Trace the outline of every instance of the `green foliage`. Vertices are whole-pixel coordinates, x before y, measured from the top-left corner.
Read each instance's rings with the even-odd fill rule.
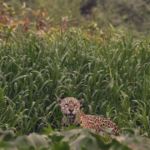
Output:
[[[85,130],[75,130],[76,135],[72,132],[74,127],[69,127],[68,131],[57,133],[52,130],[61,130],[61,123],[62,114],[56,101],[56,97],[61,97],[72,96],[79,99],[84,98],[85,102],[83,107],[83,111],[88,114],[98,115],[102,115],[113,120],[120,128],[123,127],[137,128],[139,132],[135,133],[130,129],[125,129],[121,132],[127,136],[127,132],[134,133],[134,137],[140,135],[149,137],[150,131],[149,114],[150,110],[149,99],[150,94],[149,81],[149,58],[150,52],[148,47],[149,43],[149,36],[147,35],[135,40],[130,33],[125,33],[115,30],[115,32],[110,30],[106,32],[109,36],[102,41],[98,39],[86,37],[83,33],[81,29],[73,28],[75,29],[60,33],[46,34],[42,33],[38,35],[31,33],[24,35],[19,31],[19,38],[11,31],[7,38],[10,38],[10,42],[3,41],[0,46],[0,86],[1,84],[0,93],[1,108],[0,111],[0,130],[14,130],[17,136],[33,132],[44,133],[50,133],[49,136],[53,143],[58,142],[57,145],[51,145],[52,150],[60,147],[67,149],[74,146],[74,149],[91,149],[93,144],[96,150],[99,148],[106,149],[111,147],[123,149],[128,148],[114,139],[111,144],[107,144],[108,138],[89,133]],[[15,139],[16,145],[18,148],[25,148],[26,142],[31,147],[35,149],[37,148],[36,144],[31,142],[28,136],[21,136]],[[14,137],[13,133],[8,139],[4,137],[6,141]],[[2,142],[1,145],[5,147],[7,144]],[[126,38],[122,39],[123,33]],[[83,132],[84,136],[79,133]],[[100,145],[97,141],[101,141]],[[131,140],[136,141],[136,138]],[[37,139],[41,137],[34,137]]]
[[[114,27],[133,17],[125,15],[127,10],[140,18],[141,14],[137,10],[144,8],[144,12],[149,12],[149,8],[145,5],[147,1],[143,2],[141,5],[137,6],[134,0],[127,3],[127,1],[100,1],[97,6],[92,9],[90,16],[81,17],[80,8],[87,1],[72,1],[68,0],[46,1],[37,0],[35,6],[33,1],[28,1],[20,3],[16,6],[16,1],[7,0],[3,5],[5,12],[4,18],[8,18],[9,25],[3,23],[0,26],[0,119],[0,147],[11,149],[39,149],[43,150],[52,149],[83,149],[81,150],[90,149],[135,149],[139,148],[144,149],[149,149],[149,139],[143,137],[150,137],[150,103],[149,99],[150,95],[150,37],[147,32],[146,34],[139,33],[135,40],[133,30],[117,29]],[[62,132],[57,132],[63,130],[61,124],[62,113],[56,101],[56,97],[66,97],[72,96],[78,99],[84,98],[85,102],[82,109],[86,114],[101,115],[111,119],[121,128],[122,137],[114,138],[110,141],[107,136],[103,137],[90,130],[86,130],[78,129],[74,126],[70,126]],[[33,25],[42,14],[43,18],[39,22],[44,20],[47,24],[46,27],[57,26],[52,30],[51,28],[46,32],[41,31],[37,33],[34,33]],[[11,22],[15,23],[20,18],[27,15],[31,22],[26,21],[20,25],[11,25]],[[64,31],[61,19],[62,16],[68,17],[67,27]],[[107,22],[111,22],[110,26],[101,31],[100,28]],[[119,23],[113,19],[119,17],[122,11],[123,15]],[[30,27],[25,34],[23,25],[29,25]],[[37,135],[31,132],[45,133],[50,135]],[[95,16],[94,21],[88,22],[93,15]],[[30,16],[31,12],[35,15],[34,19]],[[110,129],[105,132],[110,134]],[[134,5],[134,9],[128,9]],[[83,30],[76,26],[82,26]],[[136,28],[141,30],[141,26]],[[12,129],[14,132],[7,131]],[[111,13],[115,11],[120,13]],[[56,30],[57,27],[61,30]]]
[[[117,150],[132,150],[130,149],[136,150],[137,148],[145,150],[148,150],[150,147],[149,145],[150,139],[146,139],[138,136],[133,136],[132,134],[124,136],[125,135],[118,137],[114,137],[110,140],[106,137],[101,136],[100,134],[96,134],[93,130],[87,129],[76,129],[67,131],[59,132],[53,132],[50,134],[46,135],[38,135],[34,133],[33,133],[29,135],[18,136],[18,137],[11,131],[6,131],[0,132],[0,143],[1,149],[14,150],[12,149],[19,150],[25,150],[29,149],[36,150],[47,150],[49,149],[56,150],[60,149],[65,150],[90,150],[91,148],[97,150],[110,150],[108,149]]]
[[[133,28],[134,29],[141,31],[144,31],[145,28],[150,29],[149,26],[150,23],[149,16],[150,9],[149,0],[129,0],[131,1],[125,0],[104,0],[100,0],[102,1],[97,1],[97,5],[96,6],[92,8],[90,16],[90,18],[98,22],[99,26],[103,26],[102,27],[107,23],[112,23],[114,27],[127,26],[130,24]],[[88,0],[91,1],[92,3],[92,0]]]
[[[46,34],[36,35],[31,33],[24,35],[20,32],[20,38],[16,37],[12,31],[7,38],[11,38],[11,43],[1,43],[0,54],[0,83],[1,87],[0,94],[1,107],[0,112],[0,126],[1,130],[12,129],[16,131],[17,135],[24,134],[28,134],[31,132],[37,132],[41,133],[45,131],[53,131],[50,128],[46,129],[49,125],[54,129],[60,129],[62,115],[56,101],[56,96],[61,97],[72,96],[79,99],[84,98],[85,102],[83,107],[83,111],[88,114],[98,114],[114,120],[119,127],[124,127],[141,128],[141,134],[150,133],[149,115],[150,111],[149,98],[150,94],[149,81],[149,56],[150,52],[147,45],[149,45],[149,36],[143,36],[135,41],[130,33],[124,33],[126,38],[122,41],[122,32],[117,31],[113,32],[110,28],[110,35],[105,41],[99,41],[99,39],[91,39],[83,35],[82,30],[74,28],[73,30],[68,30],[62,33]]]
[[[50,0],[46,1],[42,0],[7,0],[1,0],[6,3],[10,6],[9,8],[9,12],[11,11],[12,12],[10,21],[12,22],[12,15],[14,16],[15,15],[21,19],[27,17],[31,19],[33,23],[29,23],[31,27],[37,20],[37,16],[42,14],[38,12],[46,12],[46,17],[41,21],[44,21],[48,27],[56,27],[60,26],[61,18],[61,17],[66,16],[68,16],[68,20],[69,20],[68,26],[79,26],[85,28],[87,28],[91,23],[92,25],[93,21],[97,24],[99,28],[103,28],[105,26],[110,23],[114,26],[117,27],[126,26],[130,25],[135,29],[139,31],[144,31],[146,27],[148,31],[149,30],[150,20],[150,9],[149,0],[120,0],[101,0],[99,1],[93,0]],[[82,9],[84,6],[85,10]],[[34,18],[36,15],[36,19]],[[31,14],[34,13],[34,15]]]

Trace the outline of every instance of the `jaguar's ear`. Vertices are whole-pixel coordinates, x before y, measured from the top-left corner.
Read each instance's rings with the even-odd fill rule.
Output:
[[[79,100],[80,104],[80,106],[82,106],[84,102],[84,99],[80,99],[82,100]]]
[[[57,98],[57,101],[60,106],[62,99],[61,98]]]

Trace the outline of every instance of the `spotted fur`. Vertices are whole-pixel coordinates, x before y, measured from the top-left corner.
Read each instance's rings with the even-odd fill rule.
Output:
[[[83,105],[84,101],[84,99],[78,100],[76,98],[72,97],[67,97],[63,99],[59,98],[57,98],[58,104],[61,106],[61,110],[64,115],[63,120],[62,118],[62,123],[64,126],[68,126],[68,123],[65,118],[66,118],[70,121],[69,122],[70,125],[74,123],[78,126],[83,126],[83,128],[86,128],[95,129],[96,132],[99,132],[103,134],[105,133],[101,130],[105,127],[110,128],[112,128],[112,133],[117,136],[118,135],[119,135],[120,130],[119,130],[117,125],[112,121],[109,119],[97,116],[91,115],[85,115],[85,113],[81,111],[80,112],[80,107]],[[77,120],[75,119],[78,114],[78,118]]]

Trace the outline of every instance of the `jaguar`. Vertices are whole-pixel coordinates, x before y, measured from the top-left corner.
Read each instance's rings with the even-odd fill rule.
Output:
[[[97,132],[102,133],[102,135],[105,135],[103,128],[105,127],[110,128],[112,128],[111,132],[116,136],[118,136],[120,132],[120,131],[117,125],[111,120],[103,117],[92,115],[86,115],[82,110],[81,112],[80,107],[83,106],[84,100],[85,99],[77,100],[76,98],[72,97],[67,97],[63,99],[59,98],[57,98],[57,101],[61,108],[61,110],[64,116],[62,119],[62,125],[65,126],[71,125],[75,123],[77,127],[78,126],[82,126],[85,129],[90,128],[88,129],[93,129]]]

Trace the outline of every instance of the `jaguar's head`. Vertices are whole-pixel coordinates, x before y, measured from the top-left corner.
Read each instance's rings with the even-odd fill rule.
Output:
[[[63,99],[59,98],[57,98],[57,101],[60,106],[61,106],[61,110],[64,115],[69,119],[71,119],[75,118],[76,114],[78,114],[80,110],[80,108],[83,104],[84,103],[84,99],[78,100],[76,98],[72,97],[67,97]]]

